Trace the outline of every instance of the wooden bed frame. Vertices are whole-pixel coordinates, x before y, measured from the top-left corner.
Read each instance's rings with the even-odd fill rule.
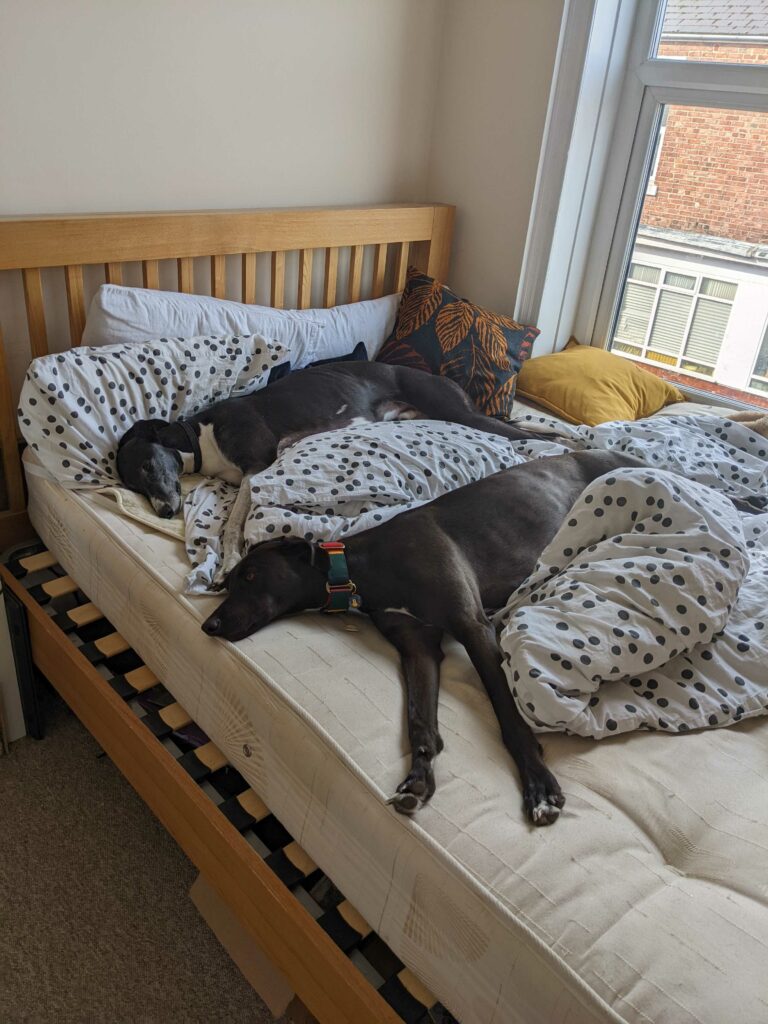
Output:
[[[179,291],[195,292],[195,258],[210,259],[210,292],[218,298],[227,295],[226,256],[240,257],[240,299],[254,303],[257,292],[257,266],[269,267],[271,306],[309,308],[312,298],[313,264],[322,259],[322,301],[325,307],[401,290],[409,261],[442,280],[447,273],[454,212],[452,206],[411,204],[335,208],[162,213],[0,219],[0,271],[22,272],[30,357],[48,353],[45,307],[51,304],[49,290],[57,285],[66,293],[70,344],[79,345],[85,322],[84,266],[101,265],[106,282],[122,283],[124,264],[140,262],[144,287],[159,288],[161,261],[175,261]],[[396,1021],[400,1019],[164,748],[153,737],[6,568],[0,567],[2,583],[26,609],[30,659],[61,695],[200,871],[206,881],[314,1016],[332,1024]],[[33,535],[27,514],[15,411],[17,395],[9,375],[7,355],[0,332],[0,444],[9,507],[0,512],[0,552]],[[295,299],[286,296],[286,266],[297,266]],[[348,246],[349,273],[339,280],[339,254]],[[22,340],[5,338],[17,354]],[[54,283],[45,268],[61,268]],[[270,261],[256,259],[260,253],[270,253]]]

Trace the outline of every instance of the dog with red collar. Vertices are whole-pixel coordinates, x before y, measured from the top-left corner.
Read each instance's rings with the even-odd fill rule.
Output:
[[[520,771],[524,809],[534,826],[554,823],[565,801],[559,785],[543,761],[540,745],[518,710],[503,670],[500,649],[487,610],[500,608],[533,569],[540,553],[554,536],[583,489],[596,478],[623,467],[644,465],[638,459],[619,452],[587,451],[546,458],[516,466],[459,489],[340,542],[316,544],[297,539],[271,541],[255,546],[226,578],[227,598],[201,626],[208,635],[238,642],[282,616],[307,610],[334,612],[356,609],[366,614],[400,653],[407,694],[408,726],[412,757],[411,770],[391,800],[399,812],[413,814],[435,791],[433,760],[442,748],[437,718],[442,633],[449,632],[464,646],[488,694],[501,727],[502,739]]]

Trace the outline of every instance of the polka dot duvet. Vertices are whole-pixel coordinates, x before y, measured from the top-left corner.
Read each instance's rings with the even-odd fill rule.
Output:
[[[542,555],[534,572],[497,616],[505,669],[521,712],[536,731],[562,731],[598,738],[636,729],[682,732],[696,728],[726,725],[768,710],[768,642],[765,629],[768,568],[768,515],[741,517],[729,500],[715,490],[666,471],[627,469],[596,481],[581,495],[564,525]]]
[[[250,509],[242,535],[245,548],[278,536],[335,539],[362,531],[454,489],[521,462],[584,449],[621,449],[642,458],[649,470],[627,470],[596,482],[583,494],[533,572],[496,617],[506,670],[520,710],[535,729],[602,737],[639,728],[666,731],[721,726],[768,710],[768,643],[763,620],[768,603],[768,514],[739,514],[730,499],[768,499],[768,442],[742,424],[709,416],[653,417],[637,423],[608,423],[595,428],[570,426],[544,416],[526,415],[517,422],[541,432],[541,439],[511,444],[505,439],[448,423],[419,420],[357,425],[308,437],[284,451],[272,466],[242,483],[250,492]],[[20,398],[20,427],[44,466],[63,486],[116,492],[113,465],[117,439],[134,420],[152,416],[170,420],[222,398],[265,386],[271,368],[289,356],[278,342],[254,337],[202,338],[74,351],[33,361]],[[201,480],[188,492],[183,507],[185,549],[191,564],[187,592],[208,593],[221,568],[222,534],[238,490],[220,480]]]

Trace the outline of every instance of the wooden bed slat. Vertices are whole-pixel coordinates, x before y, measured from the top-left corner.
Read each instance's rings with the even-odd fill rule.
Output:
[[[48,354],[47,334],[42,286],[41,273],[39,268],[30,268],[22,270],[26,310],[31,352],[33,358]]]
[[[395,267],[395,277],[394,286],[396,292],[402,291],[405,286],[407,271],[410,246],[408,242],[402,242],[398,247],[396,256]]]
[[[388,247],[386,243],[375,246],[371,297],[375,299],[383,296]]]
[[[159,682],[158,678],[145,664],[135,669],[131,670],[125,674],[125,681],[139,693],[145,692]]]
[[[41,585],[42,591],[50,598],[55,598],[74,593],[78,588],[74,580],[67,575],[50,581],[46,582]]]
[[[242,253],[242,302],[248,304],[254,304],[256,300],[256,253]]]
[[[12,399],[11,388],[8,373],[2,334],[0,329],[0,444],[2,448],[2,460],[8,499],[8,504],[10,512],[21,512],[25,507],[23,479],[16,434],[15,404]]]
[[[255,791],[249,788],[237,795],[236,798],[246,812],[250,814],[256,821],[260,821],[270,813],[268,808]]]
[[[213,255],[211,258],[211,293],[213,297],[223,299],[226,294],[226,276],[225,257],[221,255]]]
[[[182,257],[177,260],[178,276],[178,290],[183,293],[189,294],[194,291],[194,266],[192,257]]]
[[[163,722],[173,730],[177,730],[192,723],[192,718],[184,708],[178,703],[174,703],[159,709],[158,713]]]
[[[123,285],[123,279],[122,264],[118,262],[107,262],[105,265],[105,272],[106,282],[110,284],[119,285]]]
[[[49,568],[57,564],[57,557],[51,552],[46,550],[19,560],[19,564],[28,573],[32,573]]]
[[[142,263],[143,287],[150,289],[159,289],[159,264],[157,260],[144,260]]]
[[[91,602],[87,602],[68,611],[67,615],[72,622],[79,627],[91,624],[98,621],[104,617],[101,611]]]
[[[272,253],[271,262],[271,282],[270,303],[272,307],[280,309],[284,307],[285,280],[285,253],[282,251],[276,251]]]
[[[363,245],[356,245],[351,247],[349,273],[349,282],[347,302],[350,303],[359,301],[361,293],[362,269],[364,250]]]
[[[302,249],[299,253],[298,278],[298,288],[297,305],[299,309],[305,309],[310,308],[311,302],[312,275],[313,257],[313,250],[309,249]]]
[[[194,750],[195,755],[200,762],[204,765],[212,772],[216,771],[224,767],[228,762],[226,757],[213,742],[209,741]]]
[[[337,247],[331,247],[326,250],[323,301],[324,307],[329,308],[336,305],[336,298],[338,267],[339,251]]]
[[[94,641],[95,648],[106,658],[113,657],[128,650],[130,646],[123,636],[119,632],[115,632],[99,638]]]
[[[81,344],[85,323],[85,311],[83,277],[83,269],[81,265],[69,265],[65,269],[66,290],[70,329],[70,344],[75,347]]]

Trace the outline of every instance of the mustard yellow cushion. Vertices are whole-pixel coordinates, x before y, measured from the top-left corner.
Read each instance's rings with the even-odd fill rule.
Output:
[[[562,352],[532,358],[523,364],[518,377],[517,396],[534,402],[570,422],[592,426],[614,420],[634,420],[650,415],[666,405],[685,399],[677,388],[627,359],[598,348],[580,345],[573,337]]]

